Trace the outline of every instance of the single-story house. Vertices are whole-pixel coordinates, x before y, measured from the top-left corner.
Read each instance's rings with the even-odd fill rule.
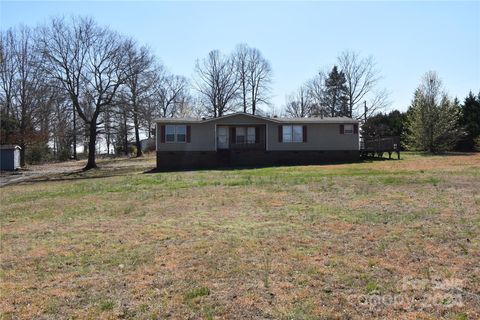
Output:
[[[21,168],[20,161],[20,150],[21,148],[17,145],[0,145],[0,170],[5,171],[13,171],[18,169]]]
[[[205,119],[179,118],[163,118],[156,120],[156,143],[157,169],[162,170],[201,168],[210,168],[232,166],[264,166],[273,165],[316,164],[324,162],[354,161],[359,159],[359,149],[358,120],[343,117],[329,118],[292,118],[266,117],[241,113],[233,113],[221,117]]]

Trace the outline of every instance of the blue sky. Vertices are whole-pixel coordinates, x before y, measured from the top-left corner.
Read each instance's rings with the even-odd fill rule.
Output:
[[[196,59],[204,57],[211,49],[218,49],[226,53],[232,52],[236,44],[244,42],[259,49],[272,64],[274,75],[272,103],[280,107],[284,104],[285,97],[314,75],[319,69],[332,66],[340,52],[346,49],[357,51],[364,55],[373,55],[383,75],[380,85],[390,90],[392,103],[390,109],[406,110],[422,75],[430,69],[438,72],[449,94],[463,99],[471,89],[477,93],[480,89],[480,2],[242,2],[85,2],[12,2],[0,1],[1,29],[21,24],[34,26],[56,15],[90,15],[100,22],[149,46],[171,72],[192,77]]]

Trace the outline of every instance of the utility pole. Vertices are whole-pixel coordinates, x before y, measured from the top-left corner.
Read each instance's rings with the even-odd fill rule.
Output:
[[[364,122],[368,121],[367,120],[367,112],[368,110],[367,105],[365,100],[364,102]]]

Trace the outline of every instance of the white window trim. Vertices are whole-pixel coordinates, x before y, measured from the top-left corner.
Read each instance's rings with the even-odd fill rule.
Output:
[[[165,128],[165,143],[187,143],[187,125],[166,125]],[[184,127],[185,129],[185,140],[183,141],[178,141],[178,138],[177,127]],[[175,129],[173,130],[174,140],[172,141],[168,141],[167,138],[167,127],[172,127]]]
[[[302,143],[304,142],[303,131],[303,126],[301,125],[282,125],[282,143]],[[301,129],[300,141],[294,141],[294,127],[300,127]],[[290,127],[291,132],[290,137],[291,135],[291,139],[290,141],[286,141],[285,138],[285,127]]]

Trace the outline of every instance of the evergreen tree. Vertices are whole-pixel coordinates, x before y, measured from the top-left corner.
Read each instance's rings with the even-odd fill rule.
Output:
[[[428,72],[423,79],[423,83],[416,89],[413,101],[408,114],[407,123],[407,146],[412,149],[433,152],[440,152],[450,150],[454,147],[461,135],[461,131],[459,126],[460,106],[456,101],[452,102],[442,90],[442,84],[435,72]]]
[[[396,136],[400,137],[403,135],[406,118],[406,113],[403,113],[397,110],[394,110],[387,114],[379,113],[367,119],[367,121],[363,124],[362,129],[362,136],[365,138],[370,138],[383,137]]]
[[[328,113],[326,116],[334,117],[339,116],[351,116],[348,111],[348,101],[346,81],[345,75],[341,70],[339,73],[337,66],[334,66],[332,70],[329,74],[325,81],[325,87],[323,97],[323,104]]]
[[[476,97],[471,91],[467,97],[466,97],[462,106],[461,105],[462,110],[460,120],[460,124],[464,129],[466,134],[459,142],[457,145],[457,150],[468,151],[474,151],[476,146],[479,149],[480,145],[475,145],[475,141],[480,140],[480,92]]]

